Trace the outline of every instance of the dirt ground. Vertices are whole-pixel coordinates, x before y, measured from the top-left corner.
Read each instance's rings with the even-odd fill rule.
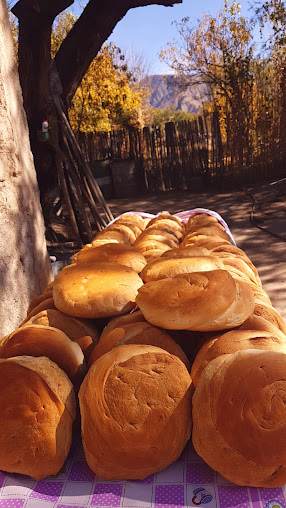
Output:
[[[262,281],[263,287],[270,297],[273,305],[286,321],[286,178],[281,180],[229,193],[205,193],[201,194],[169,192],[153,195],[140,195],[135,198],[114,199],[106,201],[115,217],[123,212],[132,211],[155,213],[166,210],[173,213],[199,207],[213,210],[220,214],[229,226],[238,247],[244,250],[257,268]],[[252,219],[253,205],[254,207],[253,223]],[[259,228],[265,228],[267,232]]]

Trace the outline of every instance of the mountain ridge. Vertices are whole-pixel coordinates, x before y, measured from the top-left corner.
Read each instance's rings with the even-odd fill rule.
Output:
[[[178,84],[178,80],[175,75],[163,75],[156,74],[145,77],[143,84],[148,87],[150,91],[149,103],[152,108],[164,109],[173,108],[176,110],[181,110],[190,113],[198,114],[204,100],[206,100],[207,90],[207,86],[204,84],[196,84],[189,86],[181,86]]]

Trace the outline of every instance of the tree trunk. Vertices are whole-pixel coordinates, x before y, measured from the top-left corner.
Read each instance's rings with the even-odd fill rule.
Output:
[[[51,267],[45,240],[45,234],[35,169],[29,142],[29,135],[15,59],[7,8],[4,0],[0,0],[0,137],[1,141],[0,158],[0,192],[1,196],[0,219],[0,282],[1,288],[0,311],[0,338],[17,328],[26,315],[28,306],[33,297],[41,293],[52,278]]]
[[[73,3],[71,0],[49,1],[47,6],[44,0],[35,1],[32,5],[28,0],[23,0],[15,5],[13,11],[19,20],[19,74],[23,95],[24,106],[28,122],[31,147],[34,158],[40,192],[42,207],[47,227],[51,220],[51,192],[57,185],[56,156],[59,144],[56,110],[51,96],[49,84],[49,76],[51,64],[51,35],[53,21],[57,14]],[[47,134],[42,132],[42,125],[43,121],[48,121],[49,129]]]
[[[48,227],[51,220],[51,192],[57,185],[58,176],[56,166],[56,162],[60,149],[61,134],[58,130],[59,123],[50,89],[51,49],[51,33],[53,21],[57,15],[73,3],[73,0],[19,0],[15,5],[12,10],[19,20],[19,72],[28,122],[30,135],[30,140],[35,163],[45,221]],[[147,0],[90,0],[80,17],[63,42],[54,60],[62,88],[62,102],[67,106],[70,102],[89,66],[116,25],[130,8],[155,4],[167,6],[182,2],[182,0],[158,0],[154,2]],[[49,139],[45,139],[45,135],[41,132],[42,124],[46,120],[49,125]]]

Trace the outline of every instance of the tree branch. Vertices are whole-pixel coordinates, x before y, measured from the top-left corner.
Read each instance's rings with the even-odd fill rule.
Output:
[[[69,104],[89,66],[99,51],[103,44],[111,34],[116,25],[125,15],[130,8],[141,7],[155,4],[170,7],[175,4],[182,3],[182,0],[159,0],[155,1],[147,0],[90,0],[80,17],[63,42],[55,58],[55,61],[63,88],[63,99]]]
[[[38,24],[42,22],[46,24],[53,21],[56,16],[68,7],[74,3],[74,0],[50,0],[48,1],[44,0],[19,0],[10,11],[20,20],[29,23],[30,27],[33,24]]]

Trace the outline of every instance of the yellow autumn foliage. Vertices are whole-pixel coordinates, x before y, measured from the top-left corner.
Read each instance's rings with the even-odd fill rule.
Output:
[[[113,45],[104,45],[100,52],[91,64],[73,98],[71,106],[68,112],[70,123],[73,129],[84,132],[105,131],[130,126],[141,126],[141,104],[144,93],[136,83],[126,64],[120,49]],[[56,53],[62,41],[77,19],[70,13],[63,13],[58,17],[53,29],[52,40],[52,54]]]

